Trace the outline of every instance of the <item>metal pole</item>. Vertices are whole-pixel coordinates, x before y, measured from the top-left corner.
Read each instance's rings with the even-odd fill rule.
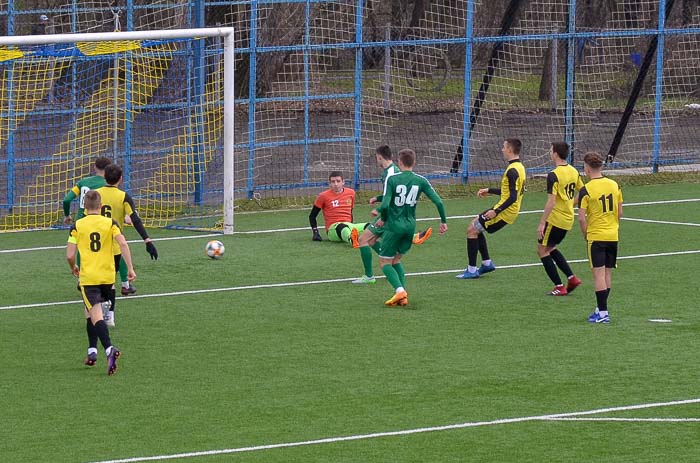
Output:
[[[355,35],[356,48],[355,49],[355,65],[354,88],[355,97],[354,114],[354,129],[353,133],[354,145],[354,180],[353,187],[357,190],[359,186],[361,158],[362,111],[362,73],[363,49],[360,45],[363,41],[363,2],[357,2],[356,10],[355,23],[356,28]]]
[[[553,111],[557,109],[558,79],[558,40],[554,38],[551,44],[552,48],[551,53],[551,85],[550,104]]]
[[[235,95],[234,78],[235,74],[234,69],[235,53],[233,28],[224,38],[224,138],[223,142],[224,156],[224,214],[223,233],[227,235],[233,234],[234,226],[234,99]]]
[[[667,14],[666,9],[666,0],[659,0],[658,27],[658,39],[656,63],[655,101],[654,121],[653,142],[653,155],[652,172],[657,173],[659,168],[660,146],[661,124],[663,89],[663,82],[664,72],[663,74],[664,49],[665,37],[663,33]]]
[[[385,113],[391,110],[391,105],[391,46],[386,45],[384,54],[385,58],[384,67],[384,86],[383,90],[384,100],[383,105]],[[387,23],[385,30],[385,41],[388,42],[391,40],[391,24]]]

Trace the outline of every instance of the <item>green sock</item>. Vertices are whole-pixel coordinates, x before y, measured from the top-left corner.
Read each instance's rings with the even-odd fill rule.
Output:
[[[362,246],[359,248],[364,268],[364,272],[367,277],[373,277],[372,262],[372,254],[370,248],[367,246]]]
[[[405,271],[403,266],[400,262],[396,264],[393,264],[392,266],[396,272],[399,278],[400,283],[402,287],[406,288],[405,279]]]
[[[379,255],[380,254],[381,246],[381,242],[379,241],[375,241],[375,243],[371,246],[374,251]]]
[[[382,268],[384,275],[386,276],[387,280],[392,286],[395,290],[401,286],[399,276],[394,268],[391,264],[385,264]]]
[[[124,282],[128,281],[128,270],[124,260],[123,257],[120,260],[119,270],[120,278],[120,282]]]

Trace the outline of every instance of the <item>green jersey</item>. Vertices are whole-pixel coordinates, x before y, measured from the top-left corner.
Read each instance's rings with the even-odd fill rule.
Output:
[[[97,189],[105,186],[106,182],[104,177],[96,175],[93,176],[87,177],[80,180],[76,185],[71,188],[64,198],[63,203],[64,215],[66,216],[70,215],[71,202],[77,197],[79,198],[79,209],[75,220],[82,218],[84,215],[84,197],[88,191]]]
[[[426,178],[411,171],[404,171],[390,177],[386,180],[383,199],[380,211],[385,229],[390,230],[394,233],[414,235],[416,222],[415,217],[416,206],[421,194],[425,193],[437,207],[442,223],[446,223],[445,209],[440,197]]]
[[[396,164],[392,163],[386,168],[382,171],[381,180],[384,189],[386,184],[386,180],[390,177],[397,174],[401,172]],[[377,195],[376,198],[377,202],[381,203],[383,199],[383,194],[381,195]]]

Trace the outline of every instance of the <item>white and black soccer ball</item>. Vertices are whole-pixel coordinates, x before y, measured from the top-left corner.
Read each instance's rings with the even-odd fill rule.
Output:
[[[207,243],[205,248],[205,252],[207,256],[213,259],[218,259],[222,257],[225,251],[225,247],[224,247],[223,243],[217,240],[212,240]]]

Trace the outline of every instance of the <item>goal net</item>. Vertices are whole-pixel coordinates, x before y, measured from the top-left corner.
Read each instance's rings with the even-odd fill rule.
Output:
[[[0,230],[47,228],[62,223],[62,198],[81,178],[91,175],[95,159],[104,155],[124,170],[123,188],[135,198],[138,211],[147,226],[232,229],[233,185],[233,28],[213,28],[208,29],[72,34],[0,38],[0,111],[0,141],[6,160],[0,174],[0,193],[5,204],[0,210]]]

